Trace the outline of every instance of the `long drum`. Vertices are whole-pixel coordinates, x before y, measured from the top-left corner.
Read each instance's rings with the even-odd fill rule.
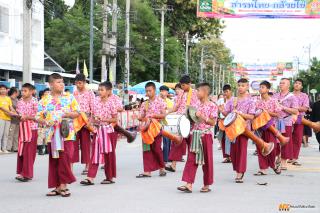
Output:
[[[272,119],[268,112],[264,110],[258,110],[252,123],[252,127],[255,131],[256,130],[269,124],[267,123]],[[281,145],[282,146],[288,143],[290,139],[289,138],[284,136],[272,125],[270,125],[267,129],[272,132],[274,136],[278,139]]]
[[[261,151],[262,155],[266,156],[270,154],[274,148],[274,143],[266,143],[265,141],[258,137],[251,131],[246,127],[246,122],[241,116],[236,113],[232,112],[225,118],[224,123],[225,128],[226,126],[225,132],[228,137],[231,141],[234,141],[238,136],[242,134],[244,135],[253,141]]]
[[[317,133],[320,132],[320,122],[313,122],[308,120],[304,118],[302,118],[301,122],[302,124],[311,128]]]
[[[163,127],[163,130],[175,135],[179,135],[183,137],[183,138],[187,138],[189,136],[191,128],[191,124],[189,120],[185,115],[175,114],[170,114],[166,116],[165,121],[166,119],[166,123]]]

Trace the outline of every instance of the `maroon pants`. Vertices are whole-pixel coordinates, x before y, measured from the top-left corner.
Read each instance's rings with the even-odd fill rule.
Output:
[[[304,125],[302,124],[294,124],[293,129],[292,139],[293,145],[293,159],[298,159],[299,157],[300,150],[303,138]]]
[[[238,173],[244,173],[246,172],[247,162],[247,149],[248,139],[246,136],[242,135],[241,135],[239,136],[238,136],[235,143],[231,143],[231,148],[230,155],[232,162],[234,172],[235,171]]]
[[[62,184],[70,184],[76,181],[76,179],[73,174],[71,168],[71,159],[73,152],[73,141],[65,141],[64,144],[64,151],[60,151],[59,154],[59,158],[52,158],[51,145],[51,143],[48,143],[49,159],[49,164],[48,183],[48,188],[54,188],[58,187]]]
[[[272,152],[268,155],[267,156],[263,156],[260,149],[257,146],[258,156],[259,168],[263,170],[266,169],[270,168],[269,167],[274,169],[275,167],[275,161],[277,154],[277,147],[276,149],[277,142],[276,142],[277,140],[275,136],[268,130],[264,130],[266,131],[262,131],[262,139],[267,143],[274,143],[274,148]]]
[[[33,178],[34,168],[34,164],[36,156],[37,148],[37,130],[32,130],[32,137],[31,142],[25,142],[23,145],[22,157],[21,155],[20,157],[18,153],[17,162],[17,174],[22,176],[26,178],[32,179]]]
[[[72,158],[73,163],[79,162],[79,149],[81,152],[81,163],[84,164],[89,164],[90,160],[90,151],[91,145],[90,132],[87,128],[83,127],[77,134],[77,139],[75,143],[74,144],[74,151],[73,160]]]
[[[229,155],[225,153],[225,133],[223,133],[223,136],[221,142],[221,146],[223,158],[226,158],[231,157]]]
[[[162,136],[160,135],[156,137],[154,141],[150,146],[150,151],[143,151],[143,160],[144,172],[152,172],[160,169],[165,167],[162,150],[161,146],[162,140]]]
[[[292,159],[293,157],[293,149],[292,132],[292,126],[286,126],[285,129],[286,129],[286,133],[282,134],[286,137],[289,137],[290,138],[289,142],[285,145],[281,147],[281,158],[286,160],[287,159]]]
[[[104,155],[104,160],[105,162],[104,167],[105,175],[107,180],[111,180],[114,178],[116,178],[116,149],[117,137],[117,133],[113,132],[115,133],[110,133],[108,134],[111,140],[112,152],[105,154]],[[99,168],[99,164],[95,164],[91,162],[93,162],[93,152],[91,158],[91,159],[89,162],[88,177],[91,178],[95,178],[97,174],[97,172]],[[92,143],[92,150],[96,149],[95,148],[95,143]],[[94,136],[93,140],[95,140],[95,137],[97,136]]]
[[[178,145],[176,145],[176,144],[172,142],[171,144],[169,156],[169,161],[181,161],[181,160],[185,154],[187,148],[186,147],[186,139],[183,139],[182,143]]]
[[[211,134],[207,134],[202,137],[203,152],[205,165],[202,165],[203,175],[203,181],[204,185],[212,185],[213,183],[213,176],[214,172],[213,161],[213,139]],[[196,173],[198,166],[196,163],[196,154],[188,150],[188,155],[186,164],[183,172],[182,181],[193,184],[195,180]],[[188,140],[188,143],[189,147],[192,140],[192,136],[190,136]]]

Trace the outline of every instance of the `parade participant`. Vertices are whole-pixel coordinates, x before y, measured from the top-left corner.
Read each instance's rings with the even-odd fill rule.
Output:
[[[168,110],[173,108],[173,102],[168,98],[169,88],[166,86],[161,86],[160,89],[160,96],[164,101],[166,104],[166,109]],[[166,164],[169,160],[169,156],[171,143],[170,139],[163,137],[163,155],[164,161]]]
[[[199,165],[202,166],[203,174],[203,179],[204,185],[199,192],[209,192],[212,190],[208,187],[213,184],[213,138],[212,134],[211,129],[215,124],[217,116],[217,107],[214,103],[209,100],[209,96],[211,92],[211,86],[207,83],[202,83],[197,86],[197,95],[200,100],[200,102],[196,116],[201,120],[194,125],[192,136],[187,141],[189,146],[187,159],[183,173],[182,181],[186,182],[186,185],[178,187],[178,190],[190,193],[192,192],[192,186],[195,180],[196,172]]]
[[[9,130],[10,126],[11,116],[15,116],[15,112],[12,106],[12,103],[10,97],[7,96],[7,87],[4,85],[0,85],[0,153],[9,153],[11,152],[7,151],[7,145]]]
[[[251,121],[254,117],[255,111],[255,103],[251,98],[248,92],[249,88],[249,83],[247,79],[242,78],[237,81],[237,96],[230,99],[226,104],[224,112],[223,113],[226,117],[229,113],[234,112],[238,114],[238,116],[242,116],[247,122],[247,128],[251,129]],[[247,149],[248,139],[245,135],[241,134],[236,139],[234,143],[231,143],[231,151],[230,156],[232,161],[233,169],[236,173],[235,183],[243,183],[243,178],[246,171],[247,163]]]
[[[199,100],[197,97],[196,90],[191,89],[191,80],[189,76],[185,74],[180,80],[181,87],[183,91],[177,98],[175,103],[173,109],[167,111],[170,113],[174,112],[178,114],[185,114],[188,106],[191,106],[196,108],[199,104]],[[177,145],[172,143],[169,156],[169,160],[172,161],[172,165],[166,166],[166,170],[168,171],[175,172],[176,170],[176,163],[177,161],[181,161],[184,154],[186,150],[186,140],[182,140],[184,141],[181,144]]]
[[[287,170],[287,160],[292,159],[293,157],[293,150],[292,131],[293,119],[292,115],[297,115],[298,113],[298,102],[295,96],[289,91],[290,87],[290,80],[287,78],[282,78],[279,85],[280,89],[280,92],[273,95],[273,98],[277,100],[280,104],[282,107],[282,109],[279,115],[278,122],[278,127],[279,131],[283,132],[283,135],[290,138],[289,142],[281,147],[281,170]],[[278,149],[278,154],[280,153]],[[279,150],[279,145],[278,148]]]
[[[93,110],[93,103],[95,96],[93,92],[93,91],[87,89],[86,84],[86,79],[85,75],[81,73],[82,74],[77,74],[75,78],[76,91],[74,91],[74,96],[76,99],[80,107],[81,112],[85,113],[88,119],[89,117],[90,119],[92,108]],[[81,151],[81,163],[86,165],[84,171],[83,169],[82,175],[87,175],[89,163],[90,161],[90,151],[91,145],[90,132],[86,126],[83,126],[77,133],[77,140],[74,144],[74,155],[72,161],[74,163],[79,162],[79,147]]]
[[[220,131],[219,135],[222,135],[218,138],[221,138],[221,144],[222,152],[224,160],[223,159],[222,163],[231,163],[230,153],[230,149],[231,145],[229,140],[226,141],[226,136],[224,132],[225,131]],[[219,117],[220,119],[224,119],[224,117],[222,113],[224,110],[225,105],[232,97],[232,89],[230,85],[228,84],[227,84],[223,86],[223,94],[224,98],[223,103],[219,103],[218,105],[219,111]]]
[[[106,179],[104,179],[100,184],[112,184],[116,182],[112,179],[116,177],[116,156],[115,154],[116,150],[117,136],[113,128],[114,124],[117,123],[117,108],[114,107],[114,103],[110,99],[112,92],[112,84],[109,82],[104,82],[99,85],[99,96],[95,98],[94,105],[92,112],[93,123],[97,126],[97,131],[93,138],[91,159],[89,165],[88,174],[86,179],[80,182],[83,185],[93,185],[100,163],[104,163],[104,167]]]
[[[256,105],[256,109],[259,110],[263,110],[267,112],[272,118],[270,125],[275,125],[275,122],[281,110],[281,107],[276,100],[269,96],[269,91],[271,87],[271,85],[268,81],[264,81],[260,83],[260,87],[259,91],[261,96],[260,99],[257,100]],[[277,152],[275,148],[269,155],[265,156],[262,155],[261,151],[257,146],[257,151],[259,166],[260,170],[255,174],[256,176],[265,175],[267,174],[266,171],[269,167],[273,169],[276,174],[281,174],[281,172],[280,168],[276,164],[276,162]],[[274,147],[277,147],[277,141],[276,137],[270,130],[262,128],[260,128],[259,131],[263,140],[268,143],[274,143]]]
[[[307,94],[302,92],[303,86],[303,80],[301,79],[296,79],[294,82],[294,89],[293,93],[295,96],[298,102],[298,108],[297,108],[299,112],[298,118],[296,122],[293,126],[292,140],[293,146],[293,150],[292,165],[298,166],[302,165],[297,161],[299,157],[300,150],[303,138],[304,129],[304,125],[300,122],[305,115],[309,108],[309,98]]]
[[[162,138],[161,132],[155,137],[153,142],[151,145],[143,143],[143,160],[144,172],[135,177],[140,178],[151,177],[151,172],[158,170],[161,177],[166,176],[164,160],[163,159],[163,153],[161,148]],[[145,85],[146,95],[149,99],[143,103],[140,109],[140,116],[138,119],[141,121],[145,121],[151,119],[161,120],[165,118],[166,114],[165,110],[166,108],[166,104],[161,98],[156,96],[156,87],[153,82],[149,82]]]
[[[63,197],[69,197],[71,194],[67,188],[67,184],[70,184],[76,181],[71,169],[71,161],[73,153],[73,143],[76,139],[76,132],[75,132],[72,120],[76,118],[80,115],[80,109],[78,104],[73,95],[64,93],[64,84],[62,76],[56,73],[54,73],[49,76],[50,94],[46,96],[41,100],[39,101],[38,108],[38,112],[36,117],[39,123],[47,126],[46,133],[46,141],[48,142],[49,160],[48,188],[56,188],[47,194],[47,196],[56,196],[60,195]],[[63,138],[61,132],[64,133],[65,138]]]
[[[37,129],[38,127],[35,121],[35,116],[37,113],[38,107],[38,103],[36,99],[32,95],[34,90],[34,86],[28,83],[22,85],[22,98],[17,102],[17,106],[16,110],[19,115],[20,120],[19,129],[18,145],[17,164],[17,175],[16,179],[22,182],[27,182],[33,178],[33,169],[36,156],[37,148]]]

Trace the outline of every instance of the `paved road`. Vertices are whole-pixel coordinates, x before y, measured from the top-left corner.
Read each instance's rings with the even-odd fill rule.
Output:
[[[181,185],[180,179],[182,174],[183,164],[179,164],[177,172],[166,177],[160,177],[155,173],[151,179],[136,179],[135,177],[142,169],[142,159],[140,143],[128,144],[122,141],[118,145],[117,153],[118,165],[118,176],[117,183],[113,185],[100,185],[99,183],[103,178],[103,172],[99,171],[95,186],[80,186],[79,181],[83,178],[80,174],[82,169],[82,165],[76,165],[74,170],[78,179],[77,183],[71,185],[72,197],[68,198],[55,197],[51,198],[46,197],[47,187],[47,169],[48,161],[47,156],[37,156],[35,167],[35,179],[27,183],[19,183],[14,180],[15,175],[16,155],[12,154],[0,155],[0,213],[43,213],[47,212],[70,213],[128,212],[133,213],[164,212],[169,213],[228,212],[256,212],[263,213],[278,212],[279,203],[295,205],[310,205],[316,207],[307,209],[297,208],[289,210],[292,212],[320,212],[320,185],[319,181],[320,175],[320,155],[316,141],[312,138],[311,145],[307,148],[302,148],[301,159],[302,167],[290,167],[288,171],[279,176],[270,171],[268,176],[262,177],[256,177],[252,174],[257,171],[257,157],[252,155],[255,147],[250,144],[248,148],[248,171],[245,175],[245,184],[235,184],[233,180],[234,176],[230,164],[221,164],[221,151],[217,149],[217,142],[214,147],[214,161],[215,181],[212,192],[208,194],[200,194],[199,190],[202,183],[202,172],[199,168],[193,194],[185,194],[176,190],[177,186]],[[268,182],[267,186],[258,186],[256,182]]]

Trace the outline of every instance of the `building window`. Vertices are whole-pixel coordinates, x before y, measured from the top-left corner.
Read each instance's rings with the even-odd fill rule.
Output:
[[[34,19],[32,21],[32,37],[34,41],[41,41],[41,21]]]
[[[0,32],[7,33],[9,33],[9,9],[4,7],[0,6]]]

